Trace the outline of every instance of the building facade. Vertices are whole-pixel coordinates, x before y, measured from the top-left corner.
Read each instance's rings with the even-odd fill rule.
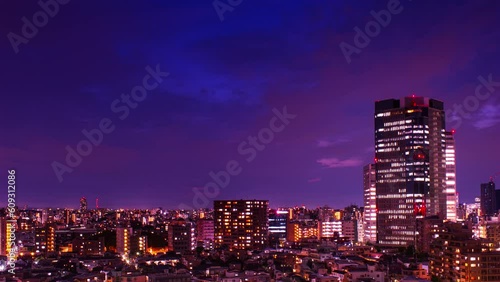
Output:
[[[491,182],[481,184],[481,197],[480,201],[481,209],[481,215],[488,217],[489,216],[493,216],[496,212],[497,214],[498,210],[496,198],[495,184],[493,181],[489,181]]]
[[[197,232],[196,237],[198,246],[201,246],[205,248],[205,249],[209,249],[213,248],[214,234],[214,221],[213,219],[201,218],[196,223],[196,228]]]
[[[262,249],[268,246],[268,233],[269,229],[268,212],[269,202],[266,200],[225,200],[223,201],[214,201],[214,235],[215,245],[218,247],[226,246],[231,250],[258,249]]]
[[[286,240],[287,234],[287,223],[289,219],[289,210],[285,209],[279,209],[275,210],[269,210],[269,243],[271,247],[282,246]]]
[[[416,219],[431,215],[438,215],[442,218],[446,217],[446,199],[445,124],[445,115],[443,102],[429,98],[412,96],[399,99],[392,99],[375,102],[375,157],[377,228],[377,244],[394,247],[415,245],[416,237]]]
[[[445,132],[446,142],[445,152],[446,172],[446,214],[444,218],[450,221],[457,221],[457,209],[458,205],[456,183],[456,163],[455,150],[454,129],[449,132]]]
[[[315,220],[296,220],[288,222],[287,227],[287,242],[298,242],[304,239],[317,239],[321,236],[319,230],[321,223]]]
[[[133,231],[133,229],[129,227],[117,227],[116,230],[116,252],[122,256],[126,256],[130,255],[131,248],[131,238]]]
[[[178,219],[173,221],[168,224],[168,246],[170,251],[174,251],[182,254],[186,252],[194,250],[196,241],[196,238],[194,232],[195,230],[193,224],[190,222],[182,219]]]
[[[485,239],[472,239],[473,235],[473,231],[460,223],[447,222],[443,231],[439,233],[437,238],[433,240],[431,244],[430,261],[429,269],[432,276],[443,281],[465,282],[474,281],[500,281],[500,252],[495,251],[494,244],[492,241]]]
[[[363,176],[364,198],[364,211],[363,215],[364,221],[364,227],[365,241],[374,243],[377,239],[377,230],[376,219],[377,215],[376,210],[376,189],[375,164],[369,164],[363,167]]]

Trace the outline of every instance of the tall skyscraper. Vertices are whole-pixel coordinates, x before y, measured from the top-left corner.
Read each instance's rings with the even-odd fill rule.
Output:
[[[458,203],[457,199],[456,180],[456,165],[455,150],[454,129],[449,132],[445,133],[446,142],[445,151],[446,173],[446,214],[444,218],[450,221],[457,221],[457,207]]]
[[[369,164],[363,167],[363,175],[364,197],[364,211],[363,215],[364,219],[364,232],[366,241],[372,242],[376,242],[377,238],[376,214],[376,185],[375,168],[375,164]]]
[[[496,198],[495,183],[491,180],[490,182],[481,184],[481,196],[480,201],[481,211],[481,215],[486,216],[491,216],[498,212],[498,210]]]
[[[268,219],[268,210],[269,202],[266,200],[228,200],[224,201],[214,201],[214,227],[215,231],[214,236],[216,246],[221,246],[226,245],[230,250],[239,249],[262,249],[268,246],[268,230],[269,226]]]
[[[410,96],[399,99],[391,99],[375,102],[375,153],[377,224],[377,241],[380,245],[391,246],[406,246],[415,244],[416,232],[416,219],[429,215],[438,215],[443,218],[446,216],[446,181],[445,142],[445,116],[443,102],[423,97]]]

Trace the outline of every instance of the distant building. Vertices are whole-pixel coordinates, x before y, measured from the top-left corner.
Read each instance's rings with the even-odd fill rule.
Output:
[[[198,242],[198,246],[202,246],[206,249],[210,249],[213,247],[214,235],[214,220],[212,219],[207,219],[203,218],[198,220],[196,224],[196,231],[197,229],[196,239]]]
[[[141,255],[146,253],[147,251],[148,246],[147,235],[135,234],[131,236],[131,247],[130,245],[131,254],[136,255]]]
[[[268,234],[269,230],[268,213],[269,202],[266,200],[226,200],[222,201],[214,201],[214,239],[217,247],[227,246],[231,250],[258,249],[262,249],[268,246]]]
[[[121,255],[129,256],[130,255],[131,247],[131,238],[133,231],[133,229],[129,227],[117,227],[116,230],[116,252]]]
[[[269,245],[272,247],[278,246],[282,246],[286,239],[287,233],[287,222],[289,218],[289,210],[277,209],[279,210],[269,210]]]
[[[498,212],[497,202],[496,199],[497,197],[495,189],[495,184],[493,181],[489,181],[491,182],[481,184],[481,215],[484,216],[492,216]]]
[[[288,222],[287,227],[287,242],[298,242],[304,239],[312,239],[310,238],[319,239],[319,222],[315,220],[297,220]]]
[[[446,144],[445,150],[446,172],[446,215],[442,218],[452,221],[457,221],[457,207],[458,205],[457,200],[456,177],[456,163],[455,150],[454,129],[450,132],[445,132]]]
[[[168,224],[168,246],[170,251],[174,251],[182,254],[186,252],[194,250],[196,241],[194,226],[191,222],[182,219],[178,219],[173,221]]]
[[[81,239],[77,238],[72,241],[72,251],[78,254],[83,256],[90,255],[103,255],[104,253],[104,237],[102,237],[97,240],[93,240]]]
[[[342,221],[338,220],[334,220],[330,219],[329,221],[323,221],[319,222],[319,237],[323,239],[334,238],[338,238],[342,236]]]
[[[369,164],[363,167],[363,176],[364,198],[364,211],[363,215],[364,221],[364,232],[366,241],[372,242],[376,242],[377,238],[377,232],[376,219],[377,215],[376,210],[376,187],[375,164]]]
[[[358,220],[345,220],[343,221],[342,222],[342,237],[344,237],[353,242],[363,242],[364,236],[363,229],[363,225],[362,221]]]
[[[47,253],[51,253],[56,251],[55,245],[55,226],[51,224],[46,224],[46,226],[41,228],[36,228],[35,231],[35,250],[37,254],[41,254],[46,255]]]
[[[8,243],[7,228],[8,228],[7,219],[4,217],[0,217],[0,255],[7,255],[8,253],[7,249]]]
[[[86,212],[88,207],[87,200],[85,197],[82,197],[80,200],[80,211],[81,213],[85,213]]]

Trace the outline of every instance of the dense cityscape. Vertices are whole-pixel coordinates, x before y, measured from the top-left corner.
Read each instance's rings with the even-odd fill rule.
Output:
[[[3,185],[0,208],[0,282],[476,282],[500,282],[500,129],[500,0],[316,0],[312,1],[226,0],[84,0],[0,1],[0,90],[1,96],[0,181]]]
[[[347,207],[275,207],[267,200],[246,199],[214,200],[213,207],[193,210],[146,209],[110,209],[99,207],[98,199],[94,202],[81,197],[78,209],[53,208],[37,209],[8,206],[0,220],[0,251],[3,256],[0,262],[3,280],[19,279],[23,281],[129,281],[137,282],[190,281],[313,281],[317,282],[356,281],[500,281],[500,190],[495,188],[494,176],[484,183],[477,183],[477,200],[472,203],[460,203],[456,189],[455,132],[445,128],[445,115],[443,101],[412,95],[402,98],[375,102],[375,155],[373,163],[365,165],[359,175],[363,180],[364,206],[351,205]],[[11,170],[8,184],[15,187],[15,170]]]

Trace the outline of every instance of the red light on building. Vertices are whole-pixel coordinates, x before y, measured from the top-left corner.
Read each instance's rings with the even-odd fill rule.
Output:
[[[426,214],[426,209],[425,204],[421,203],[420,204],[416,203],[414,203],[414,215],[418,216],[419,215],[425,216]]]
[[[422,153],[416,153],[413,155],[413,159],[416,160],[425,160],[425,155]]]
[[[451,132],[452,135],[456,133],[456,130],[454,129],[452,129]]]

